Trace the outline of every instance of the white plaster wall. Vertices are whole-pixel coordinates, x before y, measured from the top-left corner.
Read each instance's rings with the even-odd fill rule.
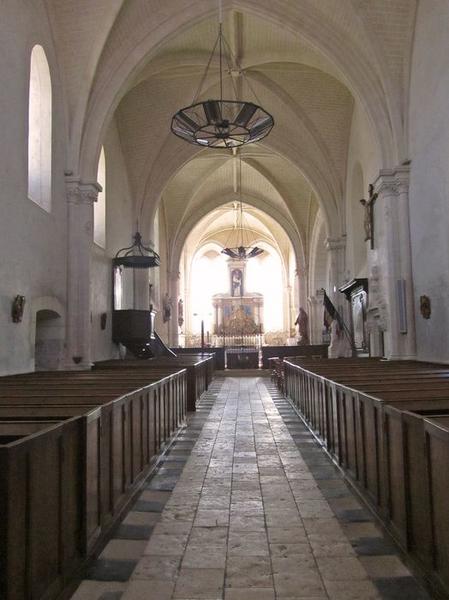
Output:
[[[0,375],[34,370],[34,342],[32,304],[36,297],[53,297],[64,306],[66,301],[66,209],[64,176],[66,139],[66,123],[60,79],[44,3],[39,1],[17,0],[1,3],[0,16],[0,195]],[[52,210],[49,214],[27,198],[28,122],[28,105],[30,54],[34,44],[41,44],[45,50],[51,73],[53,97]],[[17,293],[27,297],[23,322],[15,325],[11,319],[11,302]]]
[[[367,248],[364,241],[363,218],[363,208],[359,201],[363,197],[367,197],[368,184],[373,182],[377,176],[381,165],[379,151],[373,135],[372,129],[364,111],[359,102],[355,102],[350,137],[348,154],[345,205],[346,223],[345,227],[347,236],[346,241],[346,266],[348,279],[355,277],[367,277],[367,262],[366,258]],[[357,179],[353,176],[359,164],[363,175],[364,195],[359,197]]]
[[[91,314],[92,328],[91,332],[92,350],[92,359],[96,361],[116,357],[118,353],[118,348],[112,341],[112,259],[119,249],[131,245],[135,227],[133,215],[132,202],[126,169],[115,121],[111,121],[104,142],[106,165],[106,245],[105,249],[93,243],[92,262],[91,293]],[[107,313],[107,322],[106,327],[103,331],[100,325],[101,313]]]
[[[449,187],[449,37],[447,33],[449,26],[449,3],[445,0],[421,0],[418,10],[412,67],[410,101],[410,139],[411,177],[409,194],[416,321],[418,359],[449,362]],[[419,311],[419,297],[424,294],[430,297],[432,305],[432,314],[429,320],[423,319]]]

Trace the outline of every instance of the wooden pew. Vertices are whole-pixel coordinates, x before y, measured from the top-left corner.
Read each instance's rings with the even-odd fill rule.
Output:
[[[439,365],[408,362],[404,363],[369,360],[315,361],[293,359],[284,363],[287,393],[311,426],[375,511],[382,519],[392,534],[426,572],[434,587],[445,594],[449,594],[449,520],[447,516],[447,491],[449,484],[449,370]]]
[[[276,357],[282,359],[289,357],[304,357],[313,356],[323,358],[327,358],[328,354],[328,345],[321,344],[323,345],[306,345],[284,346],[262,346],[262,368],[266,369],[270,368],[269,359]]]
[[[0,564],[0,598],[7,600],[30,597],[52,599],[59,595],[82,562],[99,548],[151,468],[158,454],[186,417],[186,373],[184,369],[155,369],[152,374],[158,373],[157,380],[143,372],[123,371],[119,374],[107,373],[28,374],[0,379],[0,432],[5,443],[0,446],[0,514],[8,516],[0,520],[0,547],[6,548],[8,561]],[[48,543],[47,554],[44,547]]]
[[[212,379],[214,371],[214,358],[210,355],[192,355],[186,354],[175,358],[169,357],[163,357],[144,360],[116,360],[99,362],[95,364],[95,370],[106,370],[131,369],[151,372],[152,369],[169,368],[182,368],[187,370],[187,410],[192,411],[196,410],[196,405],[203,393],[207,390]]]
[[[85,514],[81,499],[84,493],[85,453],[84,437],[86,420],[83,416],[72,418],[40,431],[0,445],[0,545],[3,557],[0,569],[0,598],[7,600],[26,598],[56,597],[75,573],[84,558],[81,529]]]
[[[172,347],[171,349],[177,356],[190,355],[195,355],[200,356],[213,354],[214,358],[214,370],[225,370],[225,347],[206,347],[204,350],[200,347],[186,348]]]

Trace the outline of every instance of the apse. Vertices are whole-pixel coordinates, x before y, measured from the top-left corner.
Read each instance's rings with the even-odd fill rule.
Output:
[[[206,344],[218,346],[236,344],[240,341],[250,344],[270,343],[274,340],[285,343],[294,336],[294,324],[298,301],[295,254],[288,236],[270,216],[254,206],[244,203],[240,211],[235,202],[228,202],[209,213],[193,228],[187,237],[181,254],[180,267],[181,291],[186,317],[180,336],[186,346],[197,346],[200,342],[199,337],[203,329]],[[241,234],[239,227],[244,222],[243,238],[247,249],[257,247],[260,251],[258,255],[251,258],[228,254],[227,249],[238,245]]]

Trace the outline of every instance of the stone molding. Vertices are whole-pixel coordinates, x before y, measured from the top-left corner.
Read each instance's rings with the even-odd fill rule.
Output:
[[[326,250],[331,251],[342,250],[346,248],[346,239],[345,237],[341,237],[339,238],[326,238],[325,243]]]
[[[75,178],[66,178],[66,190],[67,202],[70,204],[80,205],[85,204],[92,204],[97,201],[98,195],[102,190],[102,186],[97,182],[83,182]]]
[[[410,167],[407,165],[402,165],[392,169],[382,169],[374,182],[374,192],[380,195],[390,195],[397,196],[404,193],[408,193],[410,174]]]

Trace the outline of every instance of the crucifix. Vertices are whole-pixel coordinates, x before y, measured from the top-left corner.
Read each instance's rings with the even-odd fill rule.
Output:
[[[370,240],[370,245],[371,249],[374,249],[374,205],[376,200],[378,196],[378,193],[374,193],[374,187],[371,183],[368,187],[369,196],[368,200],[362,199],[360,201],[363,206],[365,210],[364,220],[365,236],[365,241]]]

